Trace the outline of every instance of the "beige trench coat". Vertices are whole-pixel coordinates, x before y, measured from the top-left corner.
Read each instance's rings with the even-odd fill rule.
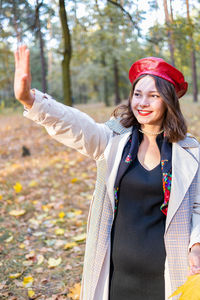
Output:
[[[113,189],[118,168],[123,150],[131,132],[131,128],[126,129],[120,125],[118,121],[114,119],[107,122],[107,124],[99,124],[85,114],[73,108],[64,106],[64,105],[55,101],[48,94],[43,94],[36,90],[36,98],[32,108],[29,110],[25,109],[24,116],[45,127],[48,133],[56,140],[68,146],[76,149],[83,154],[91,157],[97,161],[97,180],[93,199],[91,203],[88,217],[86,246],[85,253],[81,295],[81,300],[108,300],[109,266],[110,268],[110,235],[114,213],[114,196]],[[177,143],[173,143],[172,150],[172,167],[173,171],[172,178],[171,192],[166,222],[165,235],[166,260],[165,265],[165,300],[179,286],[186,280],[188,268],[188,251],[191,246],[196,243],[200,243],[200,196],[199,143],[189,134],[184,140]],[[178,297],[173,297],[173,300],[178,299]]]

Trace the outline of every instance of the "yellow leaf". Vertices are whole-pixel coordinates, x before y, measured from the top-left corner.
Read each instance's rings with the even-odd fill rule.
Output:
[[[84,241],[86,238],[86,233],[82,233],[84,234],[81,234],[77,236],[73,237],[73,240],[77,242]]]
[[[25,214],[27,212],[24,210],[13,210],[9,212],[9,215],[14,216],[21,216]]]
[[[82,214],[82,210],[74,210],[74,214],[77,215],[81,215]]]
[[[32,298],[35,294],[36,293],[32,290],[29,290],[28,293],[29,298]]]
[[[71,181],[71,183],[76,183],[78,180],[78,178],[73,178]]]
[[[2,200],[3,196],[1,194],[0,196],[0,200]]]
[[[75,287],[72,287],[68,290],[70,290],[70,293],[67,294],[67,297],[69,297],[74,300],[79,299],[80,297],[80,293],[81,287],[80,283],[78,283],[73,286]]]
[[[18,181],[13,187],[16,193],[20,193],[22,189],[22,186]]]
[[[64,248],[65,250],[70,249],[78,245],[77,244],[76,242],[71,242],[66,244],[65,244]]]
[[[33,180],[29,182],[29,187],[36,187],[38,184],[38,182]]]
[[[42,205],[42,209],[46,212],[50,211],[49,210],[49,207],[46,205]]]
[[[10,279],[14,279],[18,278],[23,274],[21,273],[12,273],[14,274],[10,274],[9,277]]]
[[[64,229],[60,228],[59,228],[55,230],[55,234],[58,235],[63,235],[65,231]]]
[[[31,287],[32,284],[34,280],[34,278],[30,276],[26,276],[28,277],[24,277],[23,284],[25,287]]]
[[[57,266],[61,263],[62,259],[60,258],[56,259],[52,258],[49,258],[48,262],[48,266],[49,268],[53,268]]]
[[[25,248],[25,244],[21,243],[19,246],[20,249],[24,249]]]
[[[63,219],[65,217],[65,213],[63,211],[59,213],[59,218]]]
[[[196,274],[188,277],[186,282],[175,291],[169,298],[171,298],[177,295],[181,294],[179,300],[196,300],[200,299],[200,274]]]

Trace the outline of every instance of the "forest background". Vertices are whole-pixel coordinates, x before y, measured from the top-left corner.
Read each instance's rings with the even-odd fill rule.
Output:
[[[189,93],[193,95],[193,100],[198,101],[198,87],[200,83],[200,75],[198,71],[200,66],[200,0],[158,0],[144,1],[138,0],[134,1],[124,0],[85,0],[81,1],[75,0],[68,1],[60,0],[33,0],[29,1],[23,0],[0,0],[0,7],[0,89],[0,107],[11,106],[15,103],[13,95],[13,78],[14,70],[13,51],[21,43],[26,43],[31,50],[32,86],[47,93],[69,105],[80,103],[97,102],[104,102],[107,106],[119,103],[128,97],[130,86],[128,78],[128,70],[133,62],[145,56],[157,56],[163,58],[183,72],[189,84]]]
[[[161,57],[182,71],[189,84],[189,92],[179,101],[188,125],[188,130],[200,140],[200,104],[197,99],[200,82],[200,0],[158,0],[152,1],[130,0],[71,0],[67,1],[61,0],[0,0],[0,299],[19,300],[33,299],[48,300],[79,299],[81,277],[82,273],[86,234],[88,210],[92,198],[96,177],[96,167],[95,162],[72,149],[60,144],[49,137],[45,130],[22,116],[23,107],[15,100],[13,91],[14,63],[13,51],[22,43],[28,44],[31,54],[32,86],[47,93],[63,103],[74,106],[86,112],[99,122],[106,122],[115,106],[128,98],[130,87],[128,72],[132,63],[142,57],[151,56]]]

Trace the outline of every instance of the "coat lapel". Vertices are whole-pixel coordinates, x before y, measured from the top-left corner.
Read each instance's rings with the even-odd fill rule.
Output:
[[[170,223],[172,219],[179,207],[184,198],[185,195],[194,178],[198,168],[199,162],[199,151],[198,142],[194,139],[189,138],[191,137],[186,137],[186,139],[177,143],[173,143],[172,150],[172,178],[171,191],[167,215],[165,233],[166,233]]]
[[[108,194],[111,201],[113,211],[114,213],[114,186],[117,173],[121,159],[123,151],[125,146],[128,141],[128,140],[131,133],[130,131],[122,135],[115,136],[110,147],[108,147],[104,154],[104,156],[107,162],[107,168],[106,182]]]

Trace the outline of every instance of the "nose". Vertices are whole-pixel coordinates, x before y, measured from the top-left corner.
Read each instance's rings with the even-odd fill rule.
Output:
[[[148,97],[144,95],[143,95],[141,99],[140,100],[140,104],[139,102],[140,106],[144,107],[148,107],[150,105],[149,102]]]

